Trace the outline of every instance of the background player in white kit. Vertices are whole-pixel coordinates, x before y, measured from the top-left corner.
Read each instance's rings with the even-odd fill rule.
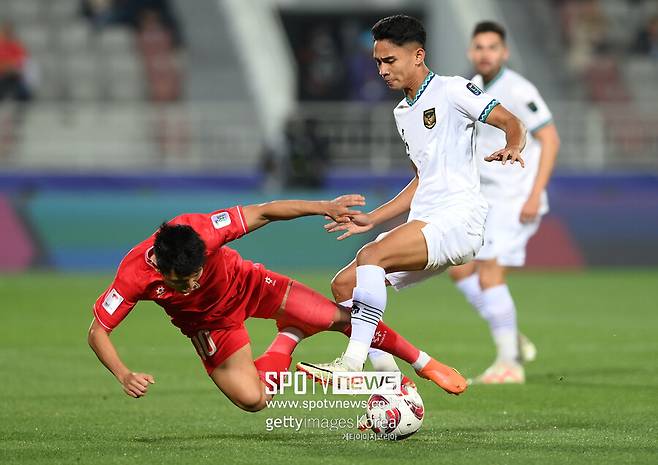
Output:
[[[474,261],[468,264],[451,268],[450,273],[458,288],[488,323],[497,349],[497,357],[493,365],[472,381],[486,384],[523,383],[526,379],[521,361],[531,361],[535,356],[535,346],[517,330],[515,305],[507,285],[505,275],[508,267],[524,266],[526,244],[538,228],[542,217],[549,209],[545,190],[551,176],[559,148],[559,137],[550,111],[535,86],[519,74],[505,67],[509,55],[504,28],[496,23],[487,21],[475,25],[468,56],[478,74],[471,80],[497,99],[524,122],[529,131],[524,152],[526,169],[502,169],[494,164],[479,163],[482,192],[490,207],[486,223],[485,243]],[[504,133],[490,126],[478,125],[476,132],[476,158],[479,158],[504,142]]]
[[[474,84],[460,77],[445,77],[436,75],[425,66],[425,32],[421,23],[412,17],[400,15],[381,19],[372,29],[374,40],[373,55],[380,74],[390,88],[404,91],[405,97],[394,110],[396,124],[416,173],[414,179],[392,200],[369,213],[355,216],[350,224],[327,224],[328,231],[346,231],[339,239],[364,232],[405,212],[409,212],[408,221],[366,245],[357,253],[356,260],[340,272],[334,280],[334,287],[342,282],[343,292],[335,295],[339,301],[348,304],[352,297],[352,330],[349,344],[343,356],[331,363],[323,364],[299,363],[297,367],[319,379],[327,379],[335,371],[361,371],[378,323],[382,318],[386,304],[386,282],[398,289],[442,271],[452,265],[460,265],[473,259],[482,245],[487,205],[480,192],[473,133],[476,120],[504,130],[507,144],[484,159],[488,161],[510,161],[509,169],[516,169],[515,161],[523,162],[520,153],[525,143],[525,128],[519,119]],[[465,380],[456,371],[446,372],[444,366],[433,368],[428,355],[422,352],[413,367],[422,375],[434,374],[452,379],[457,394],[466,388]]]

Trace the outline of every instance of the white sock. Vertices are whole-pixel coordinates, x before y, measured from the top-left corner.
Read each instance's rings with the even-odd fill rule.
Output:
[[[415,370],[420,370],[426,366],[428,362],[432,359],[431,358],[428,354],[422,351],[421,350],[417,359],[412,365]]]
[[[338,305],[345,307],[351,308],[353,304],[353,299],[349,299],[342,302],[339,302]]]
[[[518,333],[516,317],[516,310],[512,297],[506,284],[502,284],[497,286],[487,289],[482,292],[483,311],[488,322],[498,353],[497,359],[500,361],[511,362],[517,362],[519,357],[518,346]]]
[[[385,281],[385,272],[383,268],[373,265],[361,265],[356,268],[356,286],[353,292],[353,301],[351,321],[351,332],[350,341],[344,355],[343,359],[348,366],[355,370],[361,370],[367,357],[369,348],[377,326],[383,315],[387,299]]]
[[[369,348],[368,355],[371,362],[375,371],[400,371],[396,361],[393,355],[379,349],[373,348]]]
[[[477,272],[465,278],[460,280],[455,283],[456,287],[462,292],[466,299],[481,316],[486,319],[483,308],[482,290],[479,283],[479,276]]]

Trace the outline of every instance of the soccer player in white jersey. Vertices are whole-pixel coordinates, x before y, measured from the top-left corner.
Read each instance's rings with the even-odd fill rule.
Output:
[[[473,259],[483,244],[484,225],[488,207],[480,191],[474,143],[474,128],[477,121],[492,125],[504,131],[506,139],[504,145],[485,157],[486,161],[500,161],[510,169],[522,169],[524,162],[521,155],[526,140],[525,127],[521,121],[473,83],[460,77],[436,76],[425,64],[425,30],[419,21],[408,16],[398,15],[381,19],[373,27],[373,56],[380,74],[390,89],[403,90],[405,97],[394,110],[396,125],[416,173],[412,181],[393,199],[369,213],[357,215],[348,224],[331,223],[325,226],[328,231],[344,231],[339,240],[366,231],[405,212],[409,212],[407,222],[382,235],[359,250],[354,261],[334,278],[334,292],[339,302],[352,306],[351,331],[350,341],[344,354],[332,363],[298,363],[297,368],[322,381],[330,378],[334,372],[361,371],[378,324],[382,318],[386,305],[386,283],[399,289],[438,273],[453,265],[461,265]],[[457,371],[437,362],[422,351],[413,366],[420,375],[431,380],[439,379],[443,388],[457,394],[466,390],[466,381]],[[341,282],[343,291],[336,293]]]
[[[529,131],[524,152],[526,169],[502,169],[492,164],[480,163],[480,176],[482,192],[490,207],[486,223],[485,243],[474,262],[450,269],[449,274],[468,301],[488,323],[497,349],[496,362],[472,381],[485,384],[523,383],[526,377],[521,362],[534,360],[535,346],[517,330],[516,308],[506,282],[507,267],[520,267],[524,265],[526,244],[538,228],[542,217],[549,209],[545,190],[551,176],[560,144],[559,137],[549,109],[534,85],[522,76],[505,66],[509,56],[504,28],[496,23],[487,21],[475,25],[468,55],[477,73],[472,81],[492,95],[523,121]],[[505,134],[487,125],[478,125],[476,132],[476,159],[503,142]]]

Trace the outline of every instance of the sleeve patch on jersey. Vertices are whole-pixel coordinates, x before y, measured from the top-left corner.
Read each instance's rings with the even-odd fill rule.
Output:
[[[231,224],[231,220],[230,216],[228,212],[221,212],[211,216],[211,220],[213,225],[215,229],[219,229],[227,226]]]
[[[481,95],[483,91],[481,89],[471,82],[468,82],[466,85],[467,89],[475,95],[477,96]]]
[[[117,310],[120,305],[124,300],[124,299],[113,287],[108,293],[105,298],[102,305],[109,315],[111,315]]]
[[[527,107],[533,112],[537,112],[538,110],[538,108],[534,101],[530,101],[532,102],[527,103]]]

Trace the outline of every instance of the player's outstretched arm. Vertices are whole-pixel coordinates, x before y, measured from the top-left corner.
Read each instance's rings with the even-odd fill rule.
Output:
[[[281,200],[243,207],[243,211],[247,225],[247,230],[251,232],[273,221],[289,220],[305,216],[318,215],[329,217],[335,221],[340,223],[349,221],[351,216],[358,215],[360,211],[351,209],[351,207],[365,205],[365,198],[357,194],[350,194],[341,196],[329,201]]]
[[[121,384],[125,393],[131,397],[138,398],[146,394],[148,389],[149,384],[155,384],[153,376],[149,374],[132,372],[122,362],[106,330],[94,319],[89,329],[88,336],[88,343],[101,362],[117,379]]]
[[[523,123],[514,115],[499,104],[490,113],[485,122],[504,131],[506,135],[506,146],[485,158],[487,162],[496,161],[501,161],[504,165],[509,159],[512,165],[515,161],[519,161],[522,167],[526,166],[520,152],[525,148],[526,136],[526,129]]]
[[[369,213],[356,215],[351,217],[351,221],[342,223],[334,221],[329,223],[324,226],[325,230],[331,233],[333,232],[346,231],[337,237],[337,240],[342,240],[352,235],[364,233],[370,230],[374,227],[409,211],[412,200],[418,185],[418,177],[417,173],[413,180],[395,197]]]

